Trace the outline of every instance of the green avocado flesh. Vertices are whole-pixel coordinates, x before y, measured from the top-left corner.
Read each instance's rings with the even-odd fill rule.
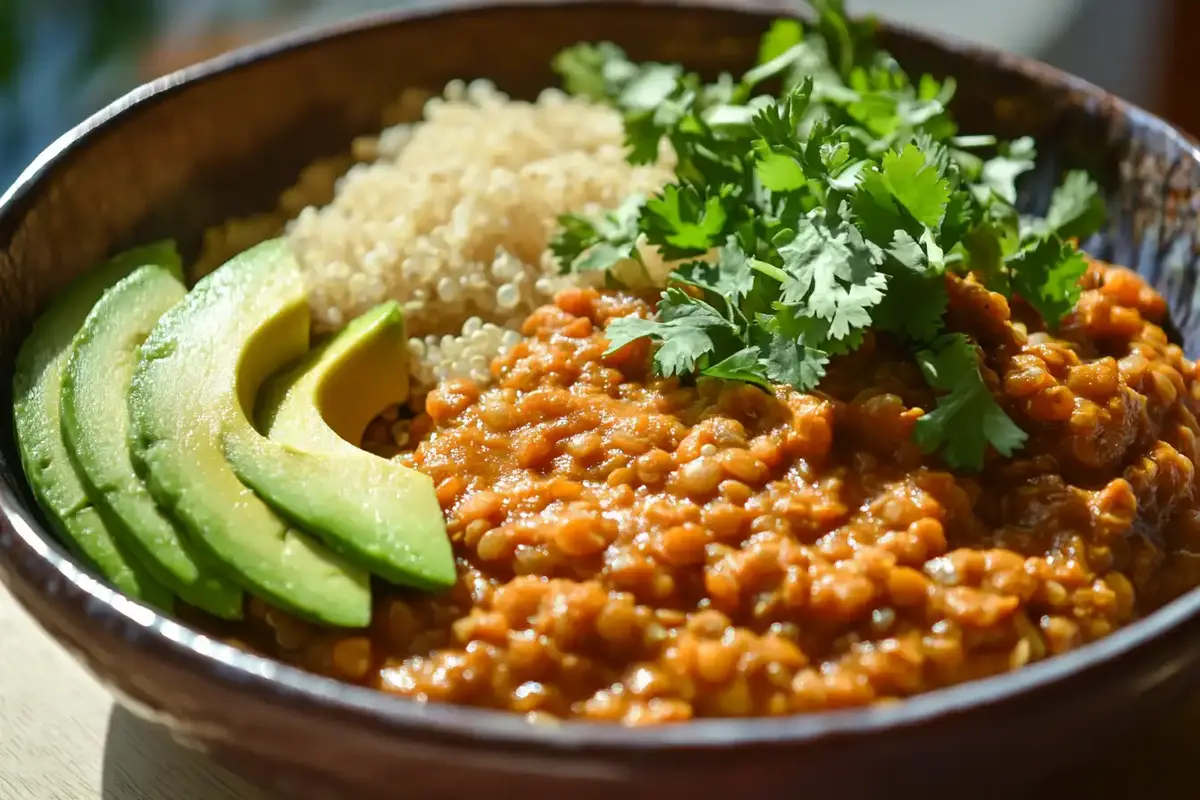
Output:
[[[222,438],[253,435],[254,429],[244,409],[253,407],[254,393],[268,373],[303,356],[308,349],[309,315],[301,271],[283,240],[272,240],[244,252],[200,281],[187,297],[163,316],[146,341],[132,379],[129,398],[132,458],[156,502],[182,524],[193,544],[249,590],[303,618],[340,627],[365,627],[372,616],[369,573],[352,565],[288,524],[240,480],[225,460]]]
[[[137,556],[153,575],[186,602],[224,619],[240,619],[244,605],[241,589],[219,574],[215,566],[205,563],[172,520],[162,513],[134,469],[129,452],[127,395],[139,348],[162,315],[185,297],[186,291],[177,260],[174,264],[142,266],[107,291],[91,311],[74,339],[63,378],[60,402],[64,437],[93,503],[106,512],[119,543]]]
[[[226,431],[226,456],[240,478],[270,504],[354,562],[393,583],[431,590],[446,589],[455,582],[455,562],[432,480],[424,474],[355,447],[367,425],[384,407],[406,399],[408,366],[403,317],[398,304],[387,303],[363,315],[295,368],[269,382],[261,397],[263,427],[269,439],[243,429]]]
[[[358,446],[369,423],[387,406],[407,400],[409,390],[409,369],[404,320],[399,304],[390,302],[382,304],[354,319],[338,334],[310,353],[301,363],[267,381],[258,399],[258,421],[269,438],[314,452],[363,453]]]
[[[72,341],[94,305],[109,288],[140,267],[160,264],[178,271],[179,258],[172,244],[162,243],[126,252],[75,280],[37,321],[18,354],[14,379],[14,420],[21,460],[32,491],[52,527],[75,554],[93,565],[117,590],[168,611],[174,606],[170,591],[114,535],[106,513],[92,504],[84,483],[64,440],[60,410],[60,395],[65,367],[71,352]]]

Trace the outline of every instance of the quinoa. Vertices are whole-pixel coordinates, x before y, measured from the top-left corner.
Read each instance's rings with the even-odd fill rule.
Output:
[[[612,207],[632,193],[654,191],[672,177],[669,149],[657,165],[631,166],[625,158],[622,118],[616,111],[548,89],[534,103],[514,101],[485,81],[470,83],[452,82],[441,96],[425,102],[423,122],[390,126],[375,139],[356,142],[356,152],[367,157],[336,181],[331,203],[306,206],[287,226],[286,231],[308,280],[316,331],[333,330],[373,306],[388,299],[403,303],[413,356],[413,376],[419,389],[455,375],[486,381],[488,361],[517,339],[515,331],[526,316],[578,278],[561,276],[546,244],[561,213]]]
[[[547,88],[534,102],[515,101],[486,81],[452,81],[438,97],[408,91],[385,116],[402,120],[420,114],[420,121],[398,121],[375,136],[355,140],[351,156],[319,160],[304,171],[273,212],[230,221],[208,232],[197,272],[204,275],[236,253],[284,231],[289,239],[307,280],[315,333],[329,333],[380,302],[395,300],[404,306],[415,391],[422,393],[444,378],[467,377],[487,382],[489,361],[517,341],[521,321],[563,287],[589,282],[578,276],[561,276],[547,244],[559,216],[570,211],[589,213],[615,206],[632,193],[651,193],[673,178],[674,155],[665,143],[657,163],[634,167],[626,161],[622,118],[615,110]],[[652,248],[641,249],[651,275],[665,275],[666,269]]]

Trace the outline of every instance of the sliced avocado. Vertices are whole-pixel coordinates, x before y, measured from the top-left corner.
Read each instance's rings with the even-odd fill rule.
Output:
[[[261,428],[270,438],[314,452],[362,453],[359,447],[368,424],[387,406],[407,399],[409,391],[408,355],[403,314],[398,303],[388,301],[354,319],[338,334],[313,351],[295,367],[270,379],[264,386],[258,399],[258,418]]]
[[[394,583],[435,590],[453,586],[456,575],[454,558],[434,485],[427,475],[354,447],[371,419],[387,405],[406,399],[408,367],[403,317],[399,305],[390,302],[362,315],[297,367],[269,382],[260,399],[268,440],[243,429],[226,433],[226,456],[240,478],[276,509],[355,563]]]
[[[162,317],[144,344],[131,383],[129,402],[133,461],[156,502],[179,521],[199,549],[252,592],[307,619],[342,627],[365,627],[371,619],[370,577],[288,524],[239,480],[224,458],[221,442],[224,432],[254,429],[245,412],[265,375],[305,354],[308,348],[309,316],[304,282],[285,241],[276,238],[252,248],[203,278],[186,298]]]
[[[129,453],[127,396],[139,348],[162,315],[187,295],[178,261],[170,265],[144,265],[109,289],[94,306],[75,337],[64,372],[60,403],[64,437],[93,504],[108,512],[117,541],[136,556],[156,578],[188,603],[225,619],[241,619],[244,598],[239,587],[219,574],[214,565],[203,562],[181,531],[156,505],[142,480],[136,475]]]
[[[173,596],[131,552],[127,552],[117,541],[100,509],[93,506],[64,440],[60,412],[60,393],[65,365],[70,353],[72,341],[91,309],[107,289],[138,268],[148,264],[178,265],[180,259],[172,243],[161,243],[123,253],[72,282],[34,324],[17,357],[13,387],[13,412],[20,457],[32,491],[50,524],[65,545],[123,593],[169,611],[173,606]]]

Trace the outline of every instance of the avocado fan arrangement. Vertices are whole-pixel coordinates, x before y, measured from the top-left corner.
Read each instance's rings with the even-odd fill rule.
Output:
[[[432,481],[421,473],[357,447],[371,418],[408,395],[404,319],[397,303],[383,303],[311,351],[308,301],[302,273],[284,241],[276,238],[244,252],[186,289],[179,252],[169,241],[131,250],[76,279],[38,319],[18,354],[14,382],[14,420],[22,463],[35,499],[62,544],[120,591],[169,613],[177,599],[225,620],[241,619],[247,591],[306,620],[337,627],[363,628],[371,621],[371,577],[432,592],[450,587],[456,578],[453,555]]]

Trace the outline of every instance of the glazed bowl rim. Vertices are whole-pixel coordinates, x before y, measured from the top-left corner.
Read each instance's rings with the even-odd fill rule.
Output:
[[[437,703],[422,703],[313,674],[237,648],[189,628],[120,593],[83,571],[56,545],[7,482],[0,482],[0,514],[17,537],[60,578],[72,584],[86,597],[87,614],[105,616],[129,638],[157,638],[174,655],[235,692],[261,690],[273,696],[306,698],[325,710],[354,714],[386,727],[429,730],[465,740],[566,751],[600,748],[620,751],[736,747],[773,743],[805,743],[836,736],[863,736],[917,725],[942,717],[1001,703],[1063,682],[1142,648],[1200,614],[1200,589],[1193,590],[1146,617],[1081,648],[1002,674],[921,694],[893,704],[771,718],[700,719],[683,724],[637,728],[574,720],[536,726],[515,713]],[[118,123],[140,107],[165,99],[177,90],[253,64],[369,30],[481,12],[523,13],[551,7],[702,9],[731,12],[768,19],[789,13],[787,9],[751,7],[738,0],[455,0],[441,7],[426,5],[372,13],[275,36],[188,67],[137,87],[62,135],[33,160],[0,199],[0,231],[11,229],[24,210],[24,202],[67,154],[85,146],[100,131]],[[1200,163],[1200,151],[1191,137],[1156,116],[1081,79],[1034,60],[883,21],[881,27],[909,39],[1018,72],[1061,93],[1074,93],[1086,103],[1110,103],[1120,117],[1134,120],[1177,144],[1189,159]],[[8,561],[6,568],[20,573],[22,565]],[[24,473],[14,465],[15,478]]]

